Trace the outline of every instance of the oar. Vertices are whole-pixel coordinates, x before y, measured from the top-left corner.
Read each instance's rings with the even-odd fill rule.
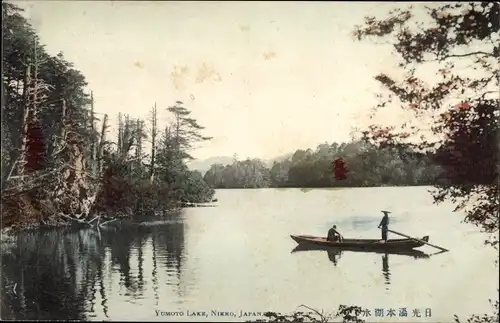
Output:
[[[445,250],[441,251],[440,251],[430,254],[429,257],[432,256],[438,255],[443,253],[448,251],[443,251]]]
[[[413,240],[418,241],[420,242],[436,248],[442,250],[443,252],[446,251],[450,251],[446,249],[432,244],[420,239],[414,238],[404,234],[391,230],[386,230],[392,233],[400,235]]]

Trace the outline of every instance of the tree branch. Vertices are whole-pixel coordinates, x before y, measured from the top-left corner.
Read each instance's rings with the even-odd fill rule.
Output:
[[[113,219],[106,221],[98,225],[100,227],[104,226],[106,224],[113,222],[117,220],[118,219],[114,218]]]
[[[475,51],[477,52],[472,52],[464,54],[453,54],[447,55],[438,60],[441,61],[443,61],[449,58],[459,58],[471,56],[476,55],[480,55],[492,57],[496,57],[491,53],[489,53],[481,51]]]

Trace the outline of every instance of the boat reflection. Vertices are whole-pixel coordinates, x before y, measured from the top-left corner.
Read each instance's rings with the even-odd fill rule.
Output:
[[[335,266],[337,266],[338,262],[338,260],[340,260],[342,254],[342,250],[338,250],[338,249],[336,250],[327,250],[328,256],[330,261],[334,263]]]
[[[305,251],[327,251],[330,259],[330,254],[334,254],[339,255],[343,252],[361,252],[378,253],[382,254],[386,256],[390,254],[397,255],[408,256],[416,258],[429,258],[430,255],[418,250],[411,249],[409,250],[366,250],[358,249],[336,248],[317,245],[302,244],[298,244],[292,251],[292,253],[300,252]]]
[[[378,253],[382,255],[382,274],[384,278],[384,283],[386,286],[386,290],[388,290],[391,283],[391,275],[389,265],[389,254],[407,256],[412,257],[416,259],[423,258],[428,258],[432,255],[430,255],[418,250],[390,250],[386,251],[370,250],[359,250],[339,248],[335,248],[322,246],[312,245],[304,245],[300,244],[292,250],[292,253],[300,252],[305,251],[326,251],[329,259],[335,266],[337,266],[341,257],[344,252],[363,252]]]
[[[385,279],[386,290],[390,289],[389,288],[390,282],[391,273],[390,275],[389,264],[389,257],[387,253],[386,253],[382,255],[382,272]]]

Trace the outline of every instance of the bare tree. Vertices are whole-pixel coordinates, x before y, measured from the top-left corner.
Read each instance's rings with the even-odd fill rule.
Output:
[[[38,78],[38,73],[40,65],[44,63],[44,60],[39,56],[37,39],[35,37],[34,42],[34,51],[32,55],[28,57],[26,64],[23,86],[23,101],[24,101],[22,122],[21,143],[20,151],[17,164],[17,174],[21,184],[24,180],[27,153],[28,136],[30,128],[34,126],[38,121],[38,112],[39,106],[48,98],[43,92],[49,89],[51,87]]]
[[[152,184],[154,182],[156,157],[157,142],[158,130],[158,124],[157,126],[158,117],[156,103],[155,103],[150,112],[150,119],[149,119],[151,126],[151,136],[150,134],[151,142],[151,147],[150,164],[149,177]]]
[[[101,128],[100,137],[97,146],[96,155],[97,171],[98,177],[101,177],[102,173],[102,161],[104,145],[106,141],[106,135],[108,127],[109,127],[107,123],[108,119],[108,115],[106,113],[103,118],[102,126]]]

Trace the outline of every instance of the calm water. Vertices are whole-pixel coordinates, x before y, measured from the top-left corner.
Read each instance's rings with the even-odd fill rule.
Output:
[[[482,244],[485,236],[469,225],[460,223],[463,216],[452,212],[452,205],[434,205],[426,187],[404,188],[368,188],[333,190],[323,189],[308,190],[292,189],[222,190],[217,192],[219,207],[186,209],[178,215],[129,223],[98,233],[93,230],[70,231],[66,230],[20,234],[13,245],[2,248],[2,318],[117,320],[200,320],[196,317],[158,316],[156,311],[234,311],[238,317],[241,310],[262,312],[268,310],[290,312],[302,304],[332,312],[340,304],[356,304],[373,310],[369,321],[393,321],[451,322],[454,314],[484,313],[492,310],[487,300],[496,294],[498,274],[494,265],[495,252]],[[421,259],[410,256],[349,252],[335,255],[324,251],[309,251],[291,252],[296,245],[289,233],[323,235],[334,222],[346,237],[378,238],[380,233],[377,227],[382,215],[380,210],[391,210],[391,229],[414,236],[430,235],[430,242],[448,248],[452,251]],[[374,308],[394,308],[407,307],[409,318],[374,317]],[[432,317],[411,318],[414,307],[422,311],[430,307]],[[435,249],[425,245],[419,249],[429,254],[436,253]],[[232,318],[210,316],[201,320],[228,320]],[[243,317],[235,320],[243,321],[259,317]]]

